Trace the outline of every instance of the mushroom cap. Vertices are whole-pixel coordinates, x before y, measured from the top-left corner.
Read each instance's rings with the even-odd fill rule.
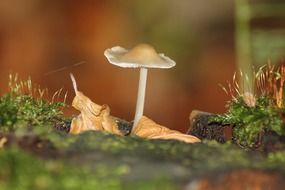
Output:
[[[163,54],[162,53],[158,54],[153,47],[147,44],[140,44],[129,50],[126,49],[119,46],[116,46],[112,48],[108,49],[105,50],[104,54],[110,63],[120,67],[129,68],[141,68],[139,67],[148,68],[163,68],[165,69],[174,67],[177,64],[173,60]]]

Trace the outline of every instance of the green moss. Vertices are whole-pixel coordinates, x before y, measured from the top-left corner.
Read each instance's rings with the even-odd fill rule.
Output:
[[[233,135],[235,141],[239,144],[246,147],[253,147],[257,141],[258,135],[267,131],[273,131],[280,135],[285,135],[285,128],[284,124],[282,120],[282,111],[275,106],[274,106],[269,97],[264,96],[260,96],[262,97],[257,98],[257,102],[255,107],[250,107],[245,104],[242,97],[237,98],[237,99],[230,102],[228,110],[226,114],[222,115],[213,116],[210,120],[210,122],[216,122],[227,125],[229,124],[234,126]]]
[[[221,144],[214,141],[206,141],[196,144],[187,144],[179,141],[151,140],[144,139],[133,136],[118,136],[104,132],[89,131],[78,135],[71,135],[54,131],[50,131],[43,127],[36,127],[31,130],[18,129],[15,131],[18,141],[10,142],[12,147],[23,147],[23,139],[29,143],[34,136],[38,136],[37,142],[48,141],[53,145],[39,148],[37,144],[31,144],[30,151],[41,155],[49,155],[49,148],[54,147],[57,153],[55,156],[47,156],[43,159],[14,148],[6,148],[0,152],[0,165],[2,173],[0,171],[0,189],[22,189],[31,189],[35,188],[40,189],[37,185],[38,181],[44,180],[44,189],[77,189],[132,189],[136,188],[143,189],[177,189],[186,183],[201,176],[209,176],[237,169],[251,169],[274,170],[284,172],[284,153],[280,152],[270,154],[266,157],[262,155],[248,153],[229,143]],[[55,165],[55,169],[50,170],[50,165]],[[23,176],[23,181],[17,180]]]
[[[62,116],[61,108],[65,105],[59,102],[57,103],[51,103],[45,100],[36,99],[28,95],[16,95],[6,94],[0,98],[0,113],[1,111],[0,125],[2,129],[12,130],[19,126],[28,125],[49,125]]]
[[[69,142],[68,146],[65,146],[64,150],[70,159],[77,160],[79,154],[81,163],[94,163],[100,161],[100,163],[113,164],[125,163],[131,167],[135,167],[140,166],[147,169],[154,164],[158,162],[162,165],[172,165],[182,169],[185,173],[184,179],[195,176],[199,172],[207,170],[208,172],[216,170],[224,170],[226,165],[227,169],[238,167],[246,167],[250,165],[250,161],[247,154],[241,150],[229,144],[221,145],[212,141],[199,144],[188,144],[177,141],[153,140],[148,140],[132,136],[126,137],[116,136],[111,134],[99,132],[86,132],[76,136],[61,136],[62,139],[57,141],[56,146]],[[168,167],[166,174],[171,176],[171,172],[175,175]],[[164,175],[163,170],[158,174]],[[209,154],[212,157],[209,159]],[[145,171],[140,174],[143,175]]]
[[[0,111],[1,115],[0,120],[0,131],[10,131],[20,127],[27,126],[48,126],[64,119],[61,109],[66,105],[61,102],[49,102],[43,99],[44,91],[38,88],[32,89],[32,85],[30,79],[26,81],[18,81],[17,75],[14,77],[10,75],[10,81],[9,85],[10,89],[10,92],[0,97]],[[36,91],[40,94],[40,98],[34,97]]]
[[[34,157],[17,149],[11,148],[13,149],[2,150],[0,153],[0,189],[6,190],[13,189],[21,190],[34,189],[42,190],[47,189],[62,190],[66,189],[73,190],[85,189],[83,190],[106,189],[110,190],[114,189],[118,190],[123,189],[135,189],[137,185],[141,184],[140,189],[174,189],[172,183],[164,179],[153,179],[146,182],[136,183],[132,182],[128,183],[122,183],[121,177],[130,172],[128,166],[124,165],[119,165],[111,168],[106,165],[103,165],[99,163],[93,163],[96,165],[96,169],[91,171],[91,169],[87,167],[81,167],[81,168],[56,160],[41,160]]]
[[[268,157],[267,155],[267,160],[268,164],[270,164],[276,167],[285,166],[285,151],[278,151],[280,152],[269,153]]]

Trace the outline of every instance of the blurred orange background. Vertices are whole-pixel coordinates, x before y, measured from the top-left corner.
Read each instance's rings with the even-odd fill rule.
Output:
[[[35,83],[48,88],[51,93],[63,87],[69,92],[67,101],[70,105],[74,95],[69,75],[71,71],[75,76],[80,90],[98,104],[108,104],[111,108],[112,115],[131,121],[134,116],[137,92],[139,71],[135,69],[123,69],[109,64],[103,53],[105,49],[118,45],[128,48],[143,42],[153,45],[159,53],[163,53],[177,62],[176,68],[166,70],[158,70],[154,69],[149,71],[144,114],[159,123],[171,128],[186,131],[189,125],[189,114],[194,109],[216,113],[225,112],[225,102],[230,99],[221,89],[218,84],[224,84],[232,78],[235,68],[234,41],[233,2],[225,0],[199,1],[189,0],[158,0],[154,1],[136,0],[84,0],[80,1],[70,0],[11,0],[7,1],[0,1],[0,79],[1,83],[0,93],[4,94],[7,90],[8,78],[9,73],[18,73],[23,80],[30,76]],[[78,113],[70,108],[67,113]]]

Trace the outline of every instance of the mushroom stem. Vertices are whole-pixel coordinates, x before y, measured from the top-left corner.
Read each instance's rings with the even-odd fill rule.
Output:
[[[138,122],[142,116],[143,115],[144,103],[145,97],[145,93],[147,77],[147,69],[145,68],[140,68],[140,74],[139,83],[137,99],[136,108],[135,117],[133,127],[134,128],[136,127]]]

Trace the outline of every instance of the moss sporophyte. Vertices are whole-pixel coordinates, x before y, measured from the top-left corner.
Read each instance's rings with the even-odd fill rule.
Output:
[[[285,117],[285,111],[283,93],[283,84],[285,80],[285,70],[283,65],[278,68],[275,68],[270,65],[266,65],[259,70],[255,75],[254,85],[255,87],[254,92],[241,92],[240,87],[235,80],[235,75],[232,83],[228,83],[228,89],[223,88],[232,98],[227,105],[228,111],[224,114],[211,117],[210,122],[218,122],[222,124],[233,126],[233,140],[242,146],[251,147],[257,146],[260,141],[260,137],[265,133],[270,131],[275,133],[280,136],[285,136],[285,125],[284,121]]]
[[[1,115],[0,120],[0,126],[1,130],[9,131],[19,127],[28,126],[48,126],[52,125],[56,122],[60,121],[63,117],[62,108],[66,105],[62,102],[50,102],[44,99],[43,100],[44,91],[39,88],[33,88],[32,84],[30,79],[26,81],[19,81],[17,75],[13,77],[11,74],[9,84],[10,92],[0,97],[0,111]],[[39,95],[39,98],[35,97]]]

